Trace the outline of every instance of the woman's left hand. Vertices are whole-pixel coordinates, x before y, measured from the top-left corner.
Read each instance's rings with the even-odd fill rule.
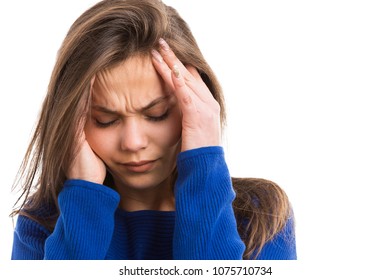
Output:
[[[155,50],[152,51],[153,59],[153,64],[155,68],[165,82],[172,90],[178,101],[182,114],[182,151],[209,146],[221,146],[220,106],[214,98],[206,85],[203,81],[198,72],[192,65],[184,66],[176,56],[164,40],[160,39],[160,47],[159,51]]]

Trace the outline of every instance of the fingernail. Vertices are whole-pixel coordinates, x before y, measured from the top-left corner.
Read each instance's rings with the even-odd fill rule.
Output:
[[[176,78],[179,78],[180,76],[180,72],[179,67],[175,64],[174,66],[173,64],[173,69],[172,70]]]
[[[159,52],[154,49],[151,51],[153,57],[160,63],[164,62],[163,61],[163,59]]]
[[[160,46],[164,49],[162,50],[168,51],[170,49],[168,44],[167,43],[164,39],[160,38],[159,41]]]

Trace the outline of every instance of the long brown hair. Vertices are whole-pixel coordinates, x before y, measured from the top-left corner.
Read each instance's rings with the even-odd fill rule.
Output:
[[[95,74],[103,70],[114,66],[132,56],[141,55],[149,55],[151,50],[157,47],[158,38],[165,39],[183,64],[192,65],[197,68],[202,78],[220,105],[221,125],[225,124],[225,106],[221,87],[215,75],[205,60],[187,24],[174,9],[157,0],[106,0],[98,3],[80,16],[71,27],[60,48],[36,128],[19,171],[18,178],[14,185],[21,185],[22,193],[15,205],[12,216],[17,214],[26,215],[52,230],[59,215],[57,200],[59,194],[66,179],[65,173],[78,149],[74,142],[80,132],[77,128],[84,124],[82,116],[91,105],[89,89],[91,81]],[[288,199],[283,191],[274,183],[258,179],[232,179],[237,196],[233,205],[238,222],[238,229],[246,245],[245,259],[256,255],[265,243],[284,227],[289,214]],[[42,208],[47,209],[46,214],[40,213]]]

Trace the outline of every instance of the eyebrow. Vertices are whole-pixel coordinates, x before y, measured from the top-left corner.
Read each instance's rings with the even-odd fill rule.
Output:
[[[150,103],[143,107],[136,111],[138,111],[143,112],[148,110],[157,105],[163,102],[166,102],[169,98],[169,96],[161,96],[150,102]],[[119,112],[115,110],[112,110],[103,106],[99,105],[94,105],[93,104],[92,109],[105,113],[110,114],[119,114]]]

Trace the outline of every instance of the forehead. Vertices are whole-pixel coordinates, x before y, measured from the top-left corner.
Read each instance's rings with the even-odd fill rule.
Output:
[[[103,106],[114,107],[119,110],[133,111],[148,104],[153,100],[157,98],[168,94],[164,83],[152,64],[151,57],[149,56],[135,56],[128,59],[115,67],[99,72],[96,76],[92,89],[92,98],[93,102]]]

